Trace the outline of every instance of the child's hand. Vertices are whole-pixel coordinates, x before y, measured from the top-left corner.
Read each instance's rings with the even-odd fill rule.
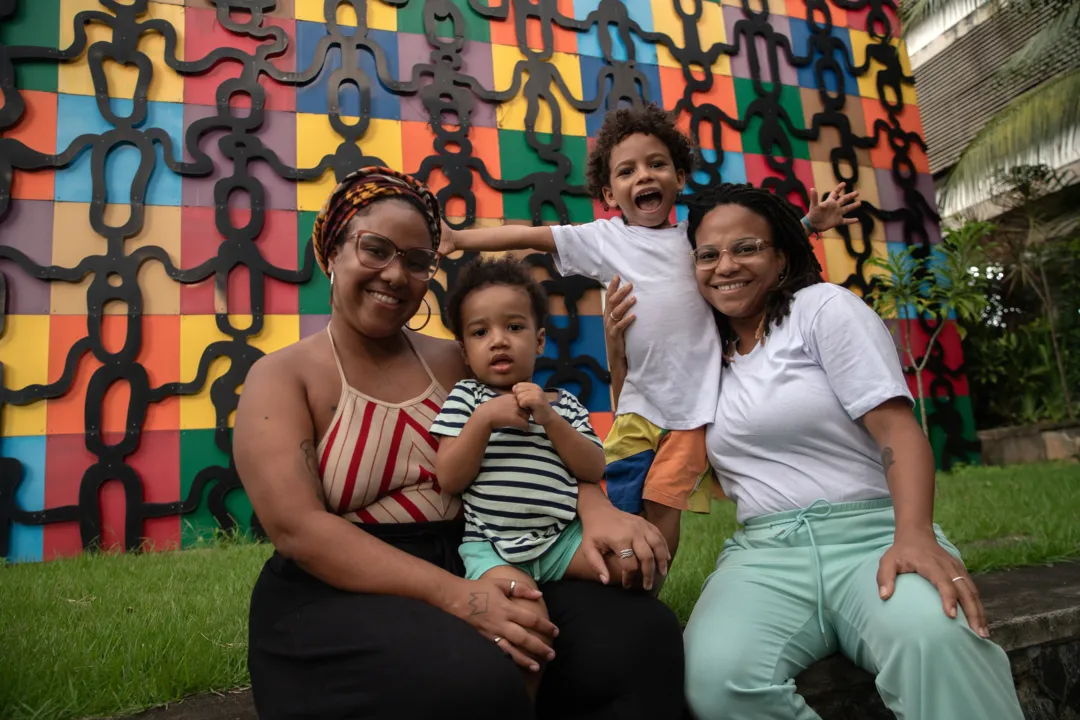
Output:
[[[857,201],[858,191],[842,195],[846,183],[841,182],[834,190],[827,194],[819,204],[816,188],[810,188],[810,209],[807,217],[814,230],[820,233],[842,224],[850,225],[858,222],[857,218],[844,216],[861,207],[861,201]]]
[[[543,389],[534,383],[517,383],[512,390],[519,406],[527,411],[531,412],[533,420],[540,425],[545,425],[555,418],[556,414],[547,398]]]
[[[456,240],[456,233],[445,221],[441,221],[440,242],[437,252],[443,257],[446,257],[457,251]]]
[[[529,430],[529,413],[519,405],[517,398],[514,394],[506,394],[493,399],[482,404],[475,414],[482,414],[484,420],[489,426],[491,430],[508,427],[523,430]]]

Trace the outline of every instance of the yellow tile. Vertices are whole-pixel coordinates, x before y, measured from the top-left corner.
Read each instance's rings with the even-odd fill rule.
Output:
[[[333,155],[343,140],[332,128],[328,115],[298,113],[296,122],[297,134],[297,164],[301,169],[317,166],[325,155]],[[402,139],[400,121],[372,118],[369,122],[368,129],[358,145],[364,149],[367,155],[379,157],[393,169],[403,170]],[[298,183],[297,200],[300,210],[317,211],[321,209],[325,201],[336,185],[333,170],[327,169],[320,178],[314,181],[306,181]],[[341,116],[346,123],[355,123],[359,118]]]
[[[812,168],[815,185],[820,197],[833,190],[840,181],[834,174],[831,163],[812,161]],[[876,207],[880,207],[876,178],[873,168],[861,167],[859,174],[859,182],[860,200]],[[886,242],[885,226],[883,222],[875,219],[871,234],[871,242]],[[862,242],[862,229],[860,223],[848,226],[854,241]],[[834,228],[822,234],[825,239],[833,238],[842,241],[841,235]],[[847,188],[848,191],[857,188]]]
[[[823,239],[829,280],[834,283],[841,284],[856,271],[856,259],[848,252],[842,237],[826,237]],[[888,253],[886,241],[872,241],[872,257],[886,258]],[[884,271],[870,265],[868,260],[863,266],[863,278],[869,279],[876,275],[884,274]],[[857,230],[852,236],[852,246],[860,253],[865,247],[864,241],[856,236]]]
[[[849,31],[853,57],[853,61],[856,68],[863,66],[867,60],[869,46],[881,44],[866,32],[852,29]],[[887,67],[877,60],[872,60],[867,72],[857,77],[860,96],[879,99],[877,84],[877,75]],[[903,74],[910,77],[912,72],[906,49],[906,45],[902,40],[893,39],[888,42],[898,50],[900,64]],[[901,91],[905,105],[917,105],[917,97],[914,86],[910,84],[901,84]]]
[[[425,298],[429,304],[431,312],[430,319],[427,319],[428,309],[423,304],[417,314],[407,325],[412,328],[419,328],[420,333],[428,336],[442,339],[453,340],[455,335],[442,323],[440,306],[434,293],[429,292]],[[445,285],[445,275],[440,280]]]
[[[214,315],[185,315],[180,317],[180,370],[182,382],[190,382],[196,378],[204,350],[213,342],[229,341],[229,337],[219,331]],[[198,394],[180,397],[180,429],[214,428],[216,424],[215,410],[210,398],[210,389],[213,383],[228,370],[231,362],[228,358],[217,358],[210,365],[207,379]],[[299,341],[299,315],[265,315],[263,327],[260,333],[249,340],[249,344],[267,354]],[[252,320],[251,315],[230,315],[229,320],[232,327],[243,328],[249,327]]]
[[[393,31],[397,31],[397,9],[379,0],[367,0],[367,24],[369,29],[375,29]],[[323,0],[295,0],[295,18],[300,20],[325,23]],[[358,24],[355,10],[350,3],[342,3],[337,6],[337,21],[339,25],[354,27]]]
[[[57,202],[54,206],[53,264],[65,267],[75,267],[84,257],[106,253],[106,242],[90,225],[90,204]],[[138,234],[125,242],[125,252],[130,253],[141,247],[150,245],[163,247],[176,267],[181,267],[181,211],[179,207],[146,205],[143,227]],[[154,259],[141,264],[136,280],[142,293],[143,313],[151,315],[177,315],[180,310],[180,283],[168,277],[163,266]],[[66,315],[87,315],[87,292],[93,278],[91,273],[78,283],[52,282],[50,292],[51,313]],[[129,205],[107,205],[104,219],[109,226],[121,226],[130,215]],[[115,302],[105,305],[105,314],[127,314],[127,305]]]
[[[510,87],[517,63],[526,59],[517,47],[492,44],[495,89],[505,90]],[[497,111],[498,124],[500,128],[524,131],[528,105],[524,92],[520,91],[516,96],[499,107]],[[576,98],[582,98],[582,90],[580,64],[577,57],[566,53],[554,52],[551,61],[565,82],[572,96]],[[556,96],[561,113],[562,131],[566,135],[586,136],[585,116],[571,106],[552,82],[550,89]],[[536,132],[552,133],[552,115],[547,103],[541,103],[535,125]],[[521,88],[528,82],[528,73],[524,73]]]
[[[153,31],[142,34],[138,42],[138,50],[151,59],[153,72],[148,91],[148,98],[153,101],[183,102],[183,78],[164,62],[165,40],[160,33]],[[95,95],[86,51],[76,61],[60,64],[58,80],[59,92],[83,95]],[[106,61],[105,68],[109,97],[132,99],[138,77],[138,70],[134,65],[122,66],[114,61]],[[185,8],[170,4],[154,2],[149,4],[148,12],[138,19],[141,23],[151,19],[166,20],[176,31],[176,59],[183,59]],[[109,12],[96,0],[61,0],[60,17],[71,19],[79,12],[89,10],[104,14]],[[86,26],[87,46],[99,41],[112,41],[114,31],[102,23],[94,22]],[[74,36],[74,24],[69,20],[60,24],[60,48],[71,46]]]
[[[654,31],[666,34],[671,38],[677,47],[686,47],[682,20],[674,5],[682,0],[651,0],[653,17]],[[712,2],[701,2],[702,13],[697,22],[700,43],[703,50],[707,50],[714,44],[727,42],[726,29],[723,17],[722,5]],[[657,44],[658,65],[679,68],[681,64],[665,46]],[[721,53],[710,69],[715,73],[731,76],[729,55]],[[695,3],[691,0],[685,0],[682,5],[685,11],[691,12]]]
[[[2,380],[4,387],[9,390],[20,390],[31,385],[48,383],[49,347],[49,315],[8,315],[5,320],[6,326],[0,338],[0,361],[3,365]],[[42,435],[46,433],[47,422],[46,401],[40,400],[27,405],[19,406],[3,404],[0,416],[0,435],[7,437],[25,435]]]

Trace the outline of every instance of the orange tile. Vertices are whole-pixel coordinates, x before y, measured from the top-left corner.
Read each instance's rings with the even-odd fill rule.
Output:
[[[708,91],[693,93],[692,100],[695,106],[712,105],[725,113],[729,118],[737,119],[739,115],[732,76],[712,73],[712,85]],[[664,107],[671,111],[685,94],[687,83],[681,68],[659,67]],[[721,148],[726,151],[742,152],[741,134],[722,122],[721,129]],[[698,129],[701,134],[698,142],[703,149],[716,149],[716,140],[711,123],[702,123]],[[689,112],[682,111],[677,119],[677,126],[685,133],[692,136],[690,124],[691,116]]]
[[[875,123],[879,120],[883,121],[887,127],[893,128],[893,122],[888,112],[877,98],[861,98],[862,102],[867,134],[872,137],[875,135]],[[892,169],[895,153],[887,133],[882,132],[878,135],[876,144],[870,151],[871,162],[875,168]],[[925,134],[920,115],[918,106],[906,104],[894,115],[900,128],[907,133],[914,133],[925,140]],[[908,153],[917,173],[931,173],[927,153],[918,145],[917,141],[910,140]]]
[[[409,173],[416,173],[425,159],[436,154],[435,148],[436,136],[428,124],[419,122],[403,121],[401,125],[404,169]],[[489,170],[500,168],[498,129],[494,128],[471,126],[468,138],[471,144],[471,156],[482,161]],[[476,169],[471,172],[473,178],[472,191],[476,198],[476,217],[481,218],[504,218],[502,195],[484,182]],[[435,194],[449,185],[449,181],[441,169],[433,169],[427,180],[428,185]],[[455,197],[444,203],[444,210],[447,216],[465,216],[464,199]]]
[[[25,103],[24,113],[16,125],[3,132],[3,137],[17,140],[33,150],[53,155],[56,151],[57,113],[57,94],[53,93],[24,90],[20,93]],[[15,170],[11,190],[12,197],[22,199],[50,200],[54,198],[54,169],[26,171]]]
[[[489,6],[504,4],[508,7],[508,14],[505,21],[490,21],[491,42],[495,44],[517,46],[516,17],[513,0],[489,0]],[[578,52],[575,32],[563,28],[552,21],[552,37],[555,51],[574,54]],[[534,16],[526,20],[526,41],[529,48],[539,50],[543,48],[541,20]],[[564,16],[574,18],[575,13],[573,0],[558,0],[557,7]],[[540,0],[546,3],[550,0]]]

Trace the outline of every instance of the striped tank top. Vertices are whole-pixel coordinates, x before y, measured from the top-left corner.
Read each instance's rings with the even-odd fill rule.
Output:
[[[405,336],[413,352],[420,361],[430,379],[430,384],[420,396],[402,403],[386,403],[368,396],[349,386],[328,325],[327,330],[342,388],[336,412],[317,449],[320,475],[329,507],[340,516],[357,523],[407,523],[448,520],[459,516],[461,498],[442,492],[433,473],[438,443],[428,430],[447,396],[422,356]]]

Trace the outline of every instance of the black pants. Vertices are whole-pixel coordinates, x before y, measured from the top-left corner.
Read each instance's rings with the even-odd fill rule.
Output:
[[[527,694],[519,669],[500,649],[465,622],[421,601],[395,596],[348,593],[325,584],[275,553],[267,562],[253,590],[250,610],[249,665],[255,702],[260,718],[332,718],[516,720],[521,719],[660,720],[683,717],[683,654],[681,632],[674,614],[660,602],[643,594],[581,581],[562,581],[541,587],[552,619],[561,631],[555,642],[556,659],[547,665],[535,709]],[[456,550],[462,533],[459,522],[364,528],[399,548],[461,575],[461,566]]]

